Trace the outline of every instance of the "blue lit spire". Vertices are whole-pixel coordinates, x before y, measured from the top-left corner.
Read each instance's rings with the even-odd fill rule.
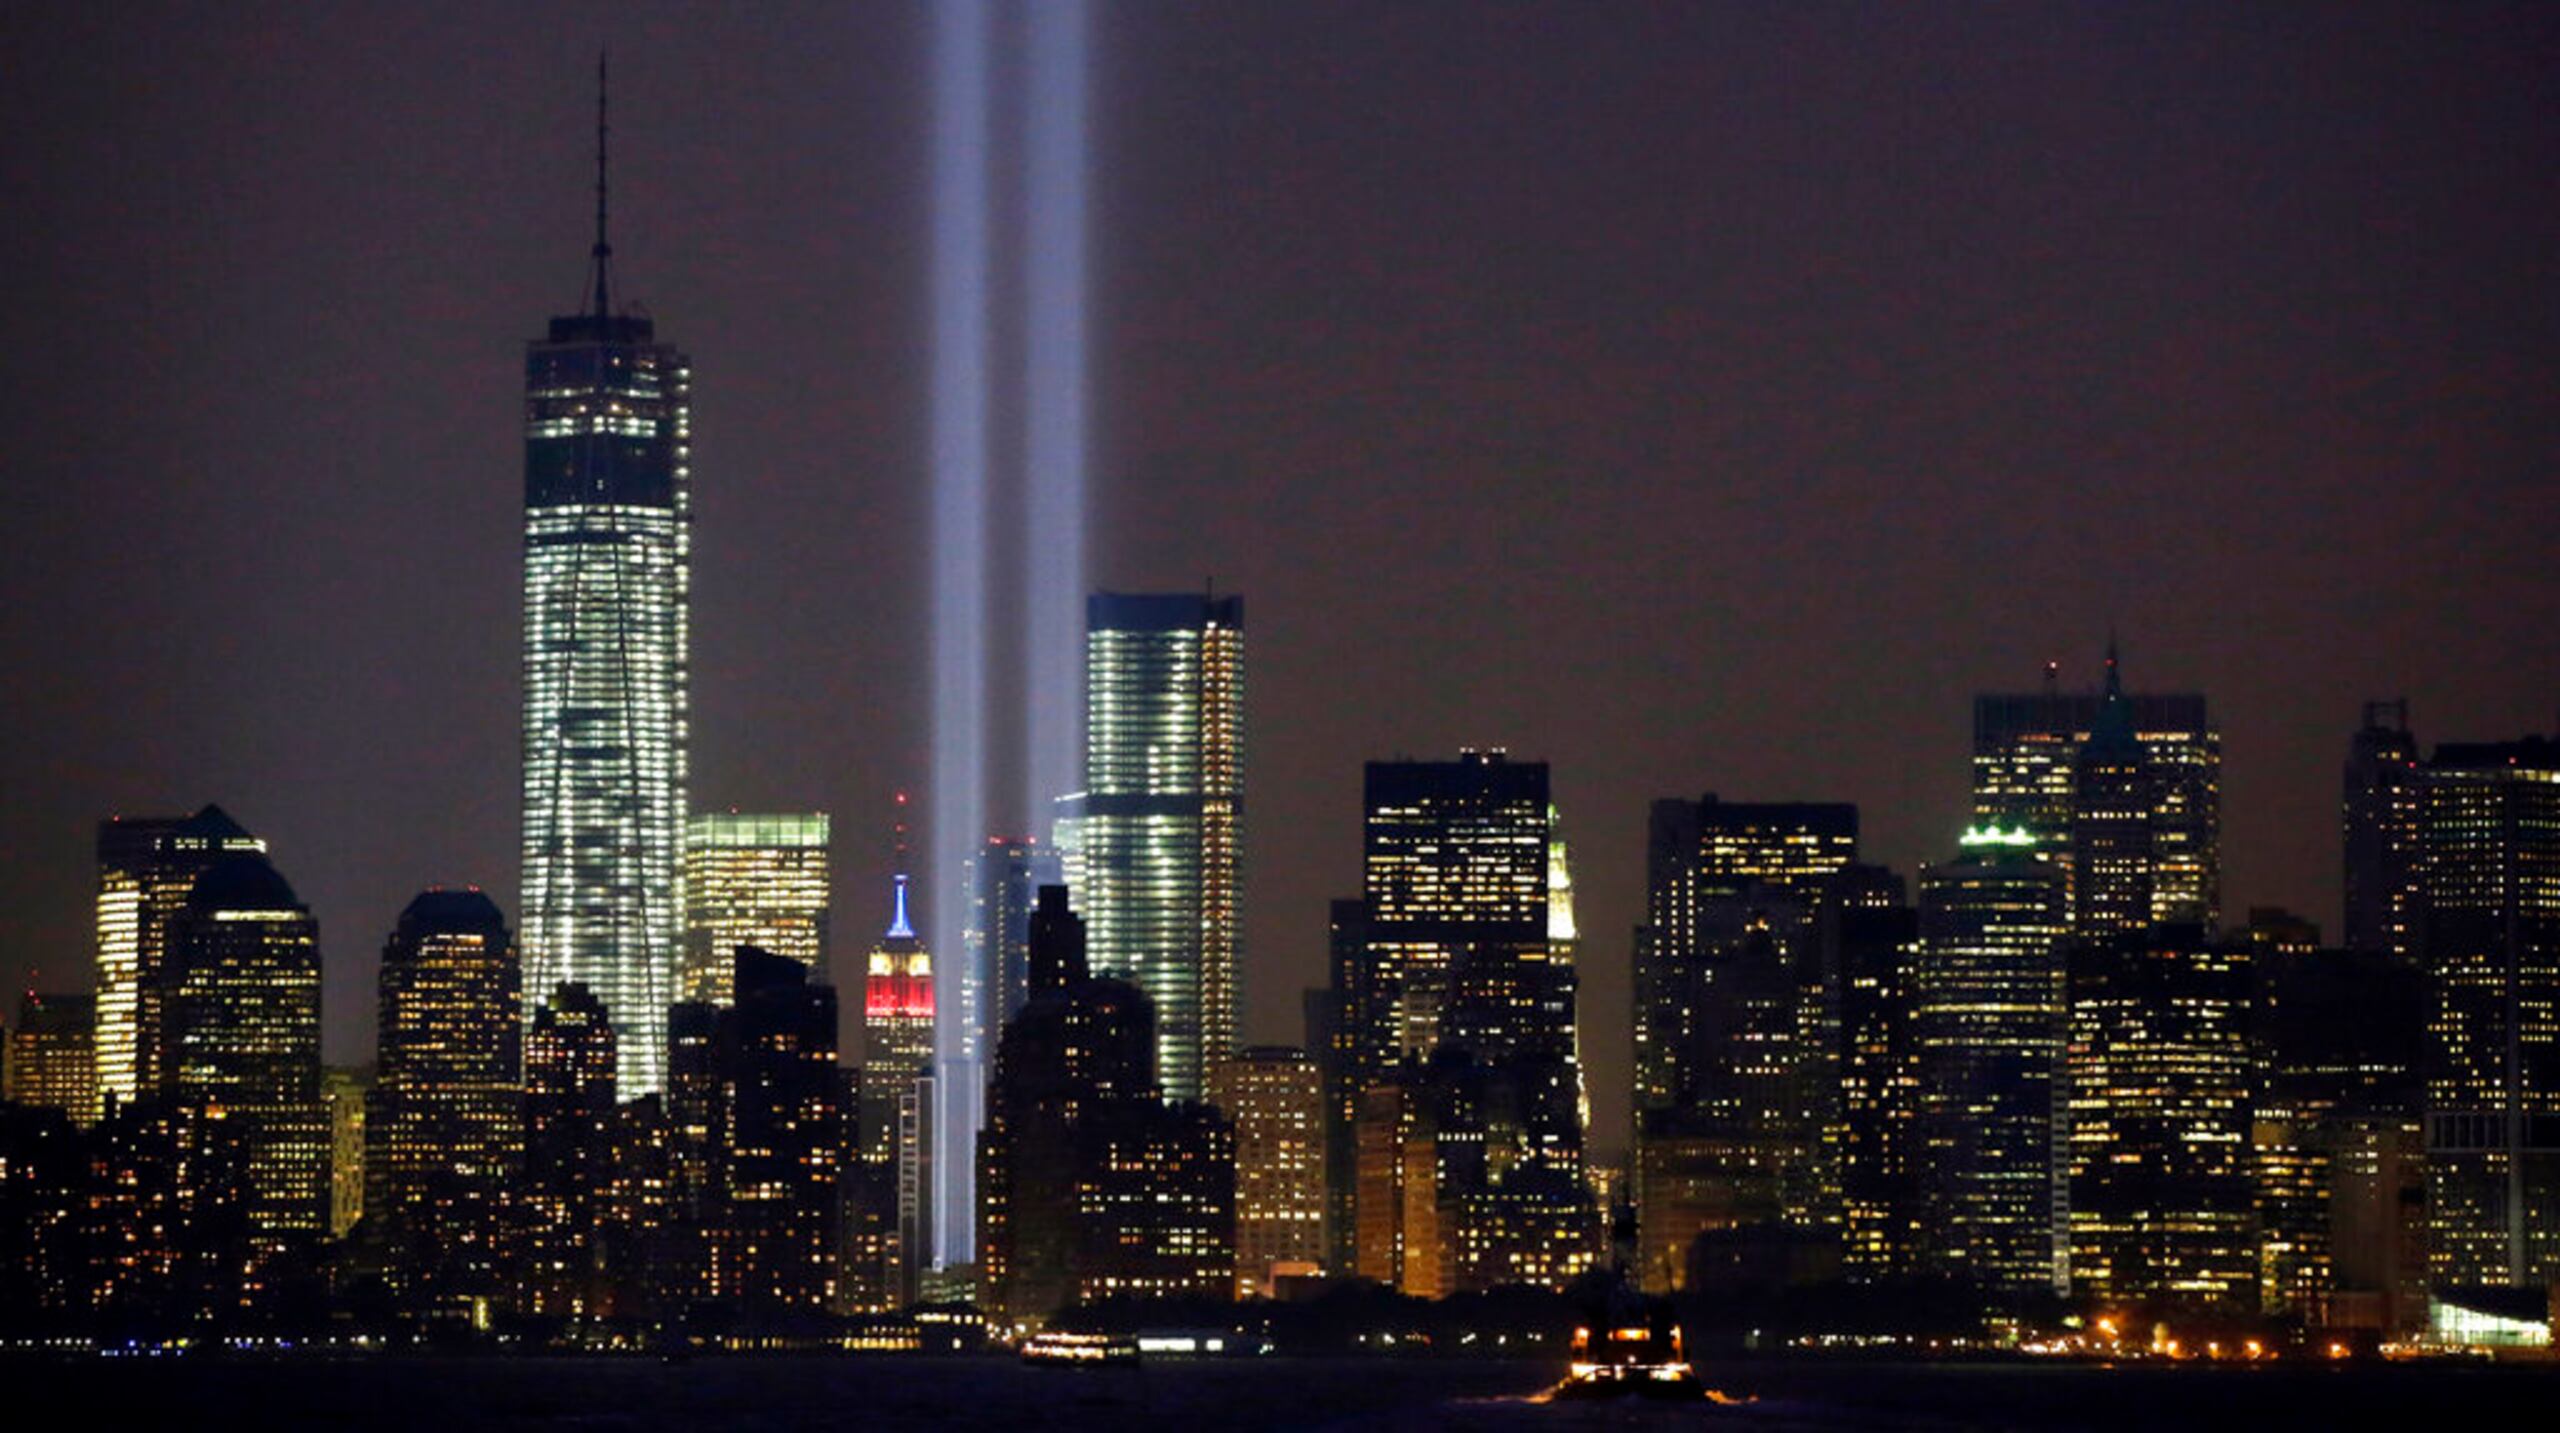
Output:
[[[887,939],[913,939],[915,934],[910,924],[907,912],[907,893],[908,875],[899,874],[893,877],[894,889],[894,910],[893,919],[885,934]]]

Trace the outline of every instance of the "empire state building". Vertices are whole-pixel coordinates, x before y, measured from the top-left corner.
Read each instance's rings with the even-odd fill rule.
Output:
[[[588,311],[550,320],[547,334],[526,349],[522,940],[526,1021],[567,983],[584,984],[605,1007],[617,1035],[620,1097],[633,1099],[664,1088],[667,1008],[673,1001],[683,936],[680,866],[687,782],[689,707],[689,360],[656,339],[651,318],[613,309],[606,233],[604,117],[600,88],[596,230]]]

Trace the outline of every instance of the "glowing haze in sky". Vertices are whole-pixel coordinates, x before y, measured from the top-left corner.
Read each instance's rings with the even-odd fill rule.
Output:
[[[1081,297],[1087,587],[1245,593],[1254,609],[1241,1008],[1249,1039],[1297,1040],[1301,989],[1323,980],[1326,900],[1358,890],[1360,761],[1492,743],[1550,763],[1572,850],[1596,1146],[1625,1138],[1629,935],[1640,909],[1646,802],[1662,795],[1858,802],[1865,855],[1903,869],[1949,856],[1965,822],[1971,694],[2033,687],[2047,658],[2085,690],[2112,625],[2133,689],[2205,691],[2224,727],[2226,909],[2280,903],[2336,927],[2339,766],[2363,700],[2407,695],[2422,743],[2550,730],[2560,601],[2549,536],[2560,428],[2560,6],[1789,5],[1119,0],[1089,7],[1084,286],[1003,251],[1033,232],[1028,4],[989,6],[984,104],[947,97],[940,4],[178,5],[13,5],[0,25],[0,473],[11,502],[0,532],[0,979],[79,989],[88,978],[95,822],[221,803],[260,836],[321,923],[330,1058],[370,1056],[376,955],[403,905],[429,882],[481,883],[516,920],[523,342],[581,302],[592,216],[593,56],[612,42],[617,283],[694,362],[693,794],[700,807],[835,813],[838,984],[887,919],[889,792],[939,810],[938,727],[943,593],[983,595],[986,772],[978,809],[1028,802],[1021,700],[1028,610],[1026,459],[1034,288]],[[986,211],[975,251],[943,226],[943,104],[981,117]],[[947,456],[986,475],[984,575],[948,571],[936,512]],[[988,385],[981,401],[940,381],[948,359]]]

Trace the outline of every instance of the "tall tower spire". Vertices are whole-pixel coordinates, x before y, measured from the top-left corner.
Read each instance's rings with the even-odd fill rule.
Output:
[[[596,215],[595,241],[591,252],[594,276],[593,315],[600,320],[609,316],[608,274],[611,248],[607,235],[608,203],[608,51],[600,48],[598,64]]]

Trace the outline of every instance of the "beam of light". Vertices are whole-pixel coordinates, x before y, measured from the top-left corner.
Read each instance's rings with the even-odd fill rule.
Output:
[[[988,628],[987,483],[989,224],[989,21],[987,0],[939,0],[933,22],[932,486],[933,776],[929,884],[921,898],[930,951],[956,964],[961,954],[966,862],[980,835],[986,809],[984,771]],[[950,1139],[955,1108],[947,1100],[936,1113],[935,1191],[948,1194],[964,1169],[975,1138]],[[969,1042],[957,1001],[944,1001],[935,1034],[937,1062],[960,1060]],[[935,1263],[949,1254],[954,1200],[942,1199]]]
[[[1026,814],[1043,839],[1056,798],[1083,788],[1083,683],[1086,510],[1087,0],[1033,0],[1029,5],[1029,71],[1024,115],[1027,161],[1025,434],[1026,520]]]

